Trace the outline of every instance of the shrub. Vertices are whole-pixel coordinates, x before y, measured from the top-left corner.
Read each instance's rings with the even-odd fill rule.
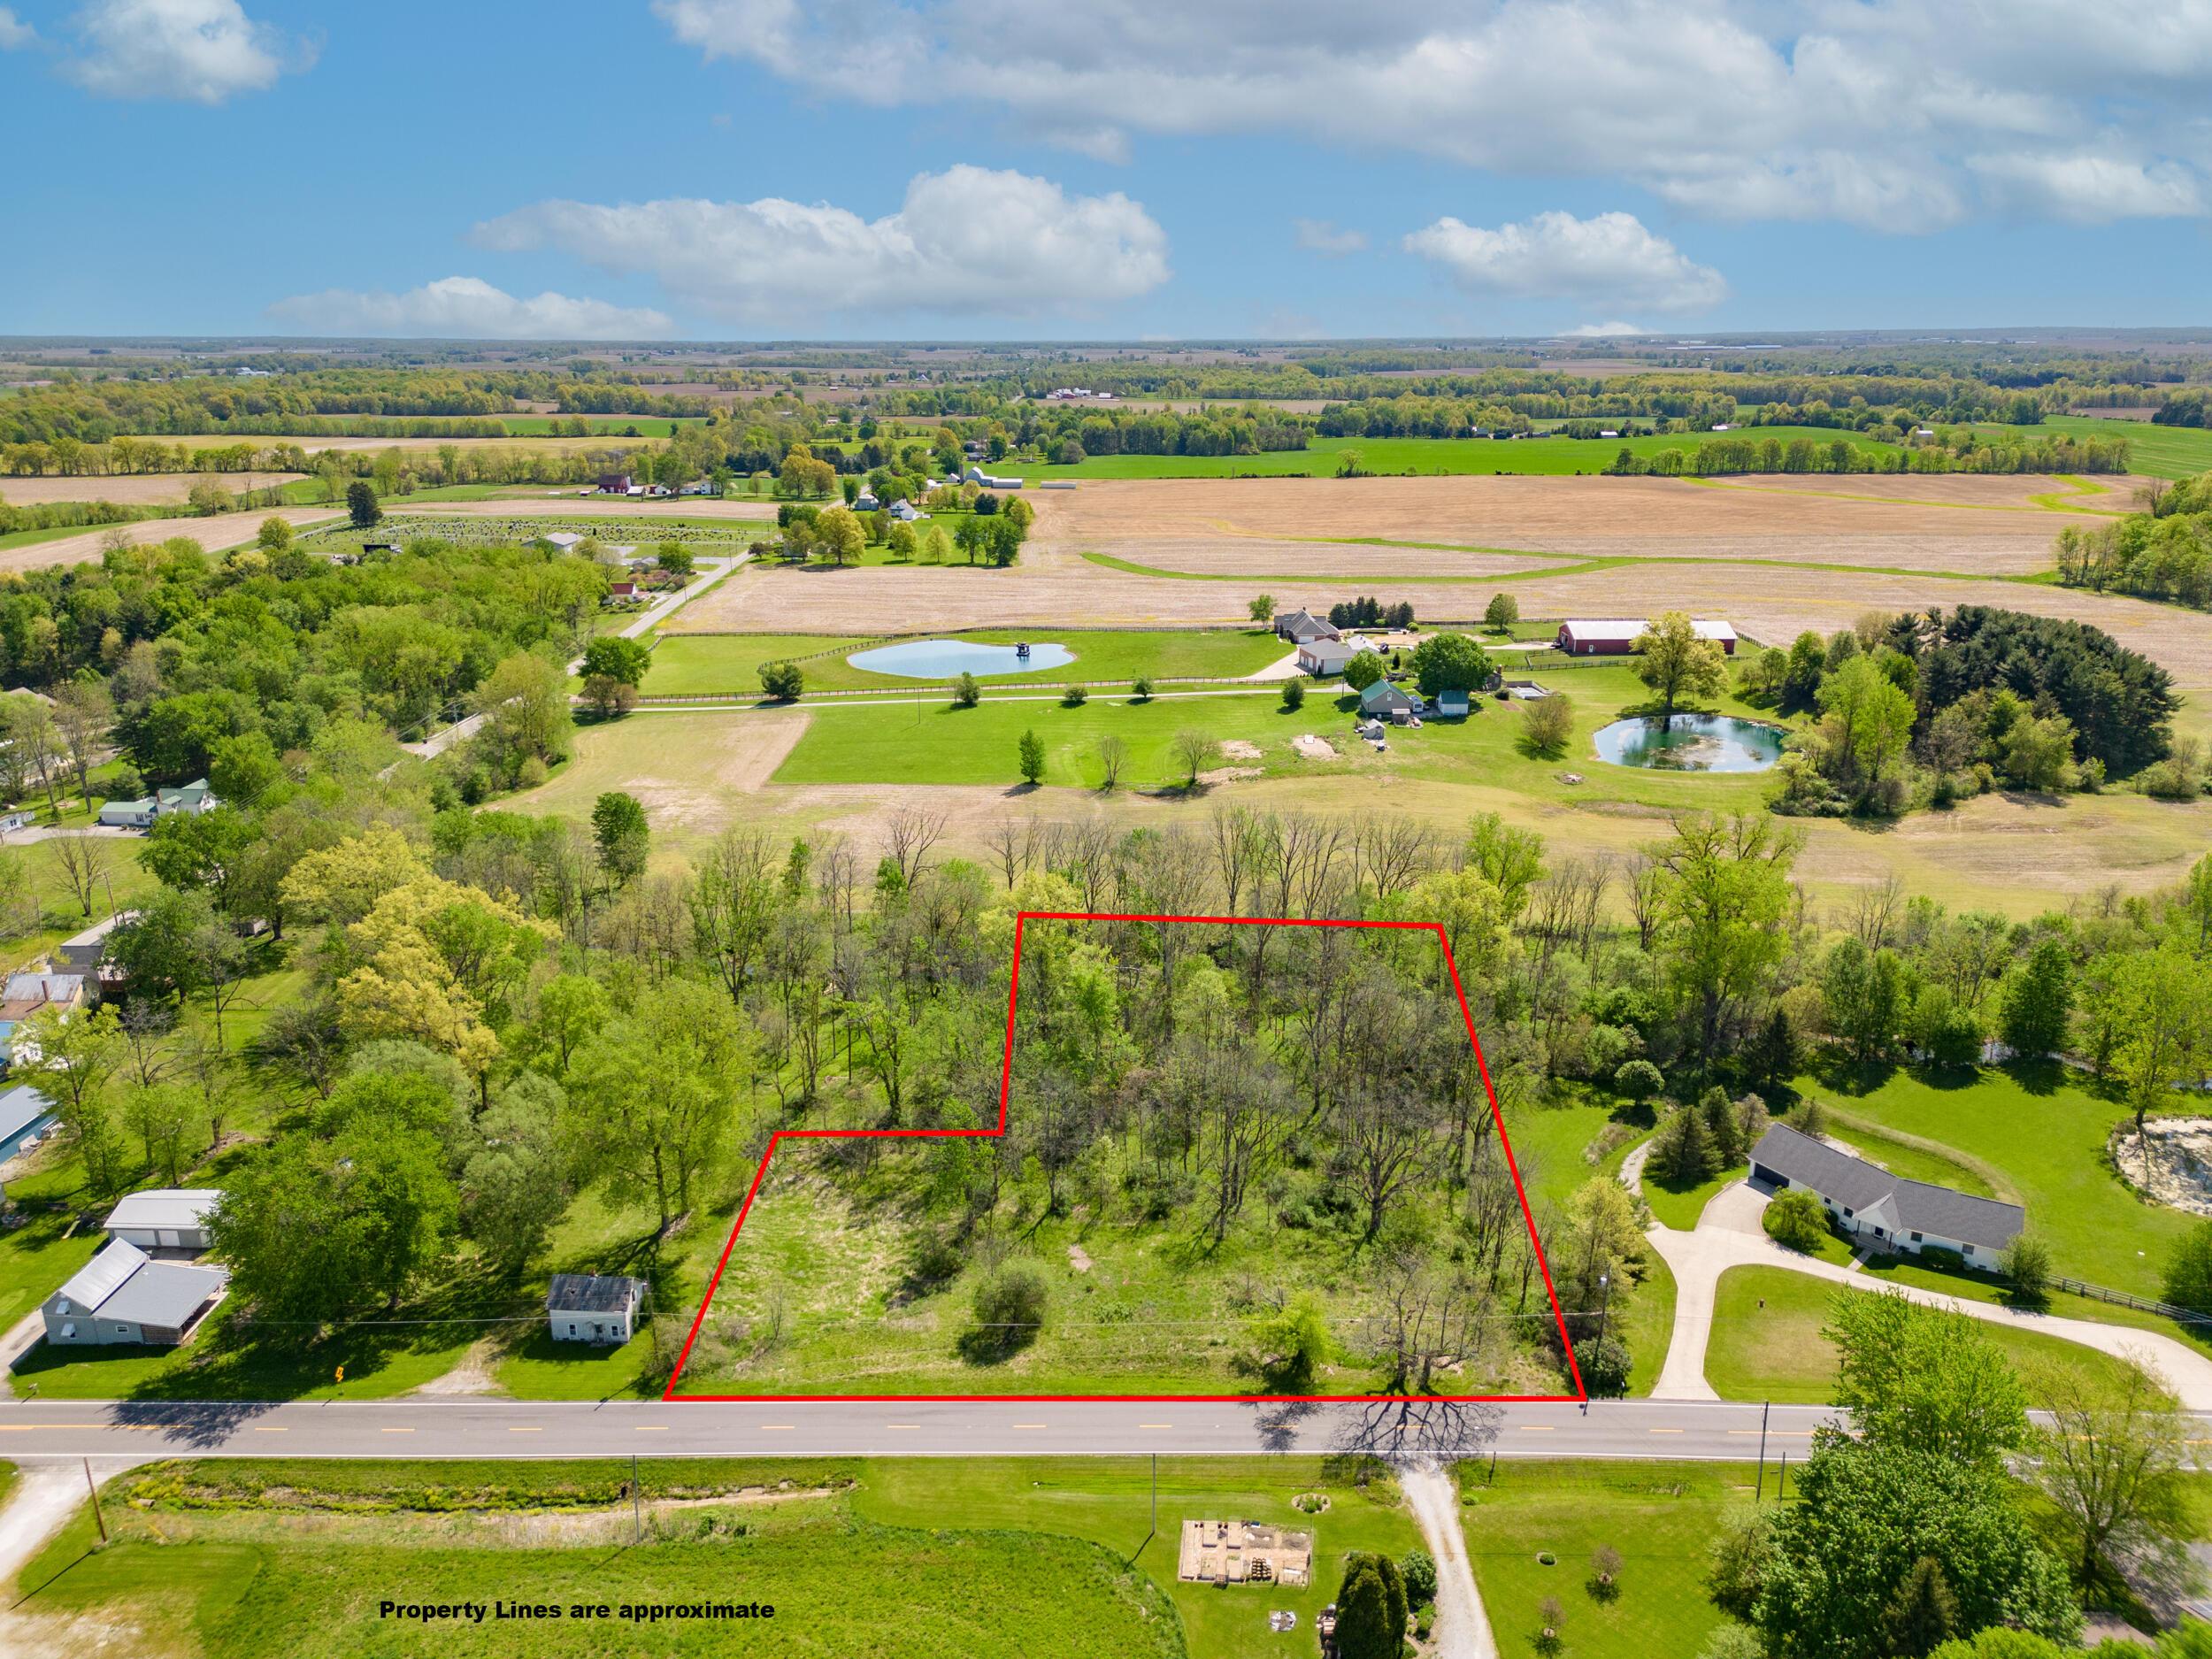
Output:
[[[964,671],[955,682],[953,691],[953,706],[959,708],[973,708],[979,703],[981,688],[979,682],[973,674]]]
[[[1154,682],[1150,675],[1140,674],[1132,681],[1132,693],[1133,701],[1148,701],[1153,695]]]
[[[785,701],[797,700],[803,693],[804,672],[797,663],[787,661],[761,664],[758,672],[764,693],[770,698]]]
[[[1281,692],[1281,699],[1283,709],[1294,712],[1301,709],[1305,699],[1306,687],[1304,679],[1294,676],[1284,682]]]
[[[1619,1594],[1618,1578],[1624,1564],[1623,1558],[1617,1550],[1609,1545],[1601,1547],[1592,1555],[1590,1590],[1594,1599],[1610,1601]]]
[[[1810,1192],[1792,1187],[1778,1194],[1767,1204],[1762,1222],[1767,1234],[1786,1248],[1810,1255],[1828,1233],[1826,1212],[1820,1202]]]
[[[2015,1236],[2002,1256],[2002,1270],[2010,1285],[2015,1301],[2032,1306],[2039,1306],[2047,1299],[2051,1273],[2051,1254],[2047,1243],[2039,1235],[2024,1233]]]
[[[1647,1059],[1637,1058],[1624,1062],[1614,1074],[1615,1091],[1633,1101],[1644,1101],[1658,1094],[1664,1087],[1664,1079],[1657,1066]]]
[[[1087,703],[1088,693],[1087,687],[1079,684],[1071,684],[1064,688],[1062,701],[1064,705],[1071,708],[1082,706]]]
[[[1416,1607],[1429,1606],[1435,1601],[1437,1590],[1437,1569],[1433,1558],[1425,1549],[1416,1548],[1401,1559],[1400,1566],[1409,1605]]]
[[[1632,1356],[1623,1343],[1609,1334],[1602,1341],[1593,1340],[1577,1345],[1574,1350],[1575,1363],[1586,1393],[1594,1398],[1619,1398],[1626,1394],[1632,1365]],[[1626,1285],[1618,1287],[1624,1292]]]
[[[973,1347],[1002,1355],[1011,1353],[1033,1342],[1043,1324],[1048,1303],[1048,1290],[1043,1273],[1031,1262],[1014,1262],[1004,1264],[985,1277],[976,1286],[972,1304],[977,1328],[972,1334]]]

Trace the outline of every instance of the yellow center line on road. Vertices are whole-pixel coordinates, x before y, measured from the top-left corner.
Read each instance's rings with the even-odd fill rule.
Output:
[[[253,1425],[253,1432],[285,1432],[289,1431],[287,1427],[280,1425]]]
[[[1647,1432],[1653,1434],[1678,1434],[1685,1432],[1684,1429],[1678,1427],[1653,1427]]]
[[[1740,1436],[1756,1436],[1765,1432],[1770,1438],[1783,1438],[1787,1437],[1809,1438],[1814,1431],[1791,1431],[1784,1430],[1764,1431],[1747,1429],[1731,1429],[1724,1432],[1728,1434]]]
[[[668,1425],[634,1425],[634,1432],[667,1432]]]
[[[533,1425],[526,1426],[509,1425],[507,1432],[542,1432],[541,1426]]]
[[[921,1425],[910,1423],[892,1423],[885,1425],[886,1429],[905,1431],[919,1431]]]
[[[765,1424],[757,1426],[763,1432],[795,1432],[796,1425],[789,1424]]]
[[[1556,1425],[1523,1425],[1518,1426],[1519,1432],[1554,1432]]]
[[[388,1433],[403,1433],[417,1432],[411,1427],[382,1426],[379,1432]]]
[[[1151,1423],[1136,1425],[1141,1430],[1169,1430],[1174,1426],[1171,1424],[1162,1423]]]
[[[114,1427],[142,1428],[147,1425],[122,1425],[89,1423],[78,1424],[16,1425],[0,1425],[0,1432],[40,1432],[70,1430],[96,1430]]]
[[[1048,1425],[1042,1423],[1016,1423],[1009,1426],[1015,1430],[1045,1430]]]

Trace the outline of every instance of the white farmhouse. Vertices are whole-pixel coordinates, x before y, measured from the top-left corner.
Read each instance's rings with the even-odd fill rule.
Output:
[[[644,1280],[628,1277],[557,1273],[551,1277],[547,1300],[549,1334],[555,1339],[616,1347],[629,1340],[650,1288]]]

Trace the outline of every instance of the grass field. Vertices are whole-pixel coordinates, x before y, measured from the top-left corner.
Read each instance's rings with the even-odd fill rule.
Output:
[[[1953,1074],[1891,1071],[1863,1075],[1837,1074],[1798,1086],[1816,1098],[1836,1101],[1854,1118],[1950,1147],[2000,1172],[2025,1205],[2029,1227],[2050,1242],[2057,1273],[2155,1299],[2170,1246],[2193,1224],[2186,1215],[2139,1201],[2112,1171],[2105,1156],[2106,1137],[2126,1111],[2083,1087],[2072,1074],[2017,1067]]]
[[[2058,433],[2127,440],[2131,446],[2130,471],[2139,474],[2175,480],[2212,470],[2212,429],[2155,426],[2147,422],[2088,417],[2047,417],[2040,428],[1990,428],[1986,430]]]
[[[1493,1485],[1486,1463],[1460,1464],[1463,1525],[1474,1574],[1502,1654],[1519,1659],[1536,1651],[1542,1601],[1555,1596],[1565,1609],[1560,1652],[1583,1659],[1686,1659],[1724,1619],[1705,1597],[1707,1551],[1724,1518],[1751,1500],[1751,1471],[1740,1465],[1514,1462],[1498,1462]],[[1624,1558],[1616,1596],[1609,1601],[1592,1592],[1591,1556],[1600,1548],[1612,1548]]]
[[[1204,457],[1133,455],[1092,457],[1072,466],[1009,460],[993,465],[996,474],[1024,477],[1030,484],[1055,478],[1157,479],[1256,476],[1335,476],[1347,453],[1356,455],[1363,470],[1375,474],[1540,475],[1597,474],[1611,465],[1623,447],[1644,457],[1669,449],[1692,449],[1717,434],[1684,434],[1672,436],[1581,440],[1551,436],[1521,439],[1314,438],[1303,451],[1273,451],[1248,456]],[[1792,441],[1801,437],[1824,445],[1841,436],[1861,449],[1890,448],[1861,436],[1824,428],[1774,426],[1724,434],[1731,439]]]
[[[706,417],[620,414],[590,414],[564,416],[503,414],[496,417],[510,436],[541,436],[553,434],[556,426],[564,427],[580,419],[595,432],[603,432],[611,435],[635,435],[648,437],[673,437],[681,426],[704,424]]]
[[[1864,1294],[1783,1268],[1745,1266],[1725,1271],[1717,1284],[1712,1331],[1705,1359],[1706,1379],[1724,1399],[1824,1404],[1832,1397],[1837,1358],[1835,1348],[1821,1333],[1834,1295]],[[2105,1379],[2118,1379],[2125,1368],[2110,1356],[2055,1336],[1985,1322],[1977,1326],[2020,1371],[2033,1397],[2037,1373],[2061,1365]]]
[[[984,643],[1054,642],[1071,649],[1076,661],[1056,667],[988,676],[984,686],[1048,687],[1079,680],[1126,682],[1140,672],[1157,677],[1242,677],[1280,659],[1292,649],[1267,630],[1100,631],[983,629],[936,636]],[[895,692],[945,682],[864,671],[848,664],[847,654],[885,641],[850,636],[664,634],[658,641],[644,689],[651,696],[758,694],[760,664],[785,658],[801,659],[810,689],[877,687]]]
[[[1127,748],[1123,787],[1155,787],[1183,781],[1171,750],[1178,733],[1193,728],[1258,746],[1262,756],[1230,761],[1271,775],[1309,776],[1335,769],[1504,787],[1539,800],[1629,803],[1659,808],[1742,809],[1762,801],[1768,783],[1758,774],[1683,773],[1605,765],[1595,760],[1594,733],[1649,695],[1629,669],[1564,670],[1548,681],[1571,692],[1575,730],[1558,757],[1533,756],[1521,743],[1522,721],[1512,706],[1480,700],[1470,718],[1391,732],[1386,752],[1379,755],[1351,736],[1351,702],[1317,686],[1297,712],[1284,710],[1275,695],[1162,695],[1141,703],[1120,693],[1094,694],[1083,707],[991,695],[974,709],[956,710],[944,697],[889,707],[818,706],[808,730],[775,775],[779,783],[865,782],[1015,784],[1017,740],[1033,728],[1047,746],[1045,783],[1095,788],[1102,780],[1096,744],[1111,733]],[[1337,761],[1306,760],[1288,746],[1300,734],[1321,734],[1339,750]],[[1760,719],[1759,712],[1726,697],[1719,708]]]
[[[1157,1463],[1159,1532],[1149,1537],[1154,1470],[1149,1459],[1129,1456],[1054,1459],[649,1461],[641,1471],[649,1532],[633,1546],[626,1463],[500,1464],[190,1463],[157,1465],[120,1477],[107,1498],[113,1544],[96,1549],[89,1512],[79,1515],[20,1576],[24,1616],[182,1632],[225,1659],[316,1659],[341,1654],[502,1655],[765,1654],[982,1656],[1020,1659],[1037,1654],[1251,1659],[1302,1650],[1353,1549],[1404,1555],[1420,1541],[1391,1481],[1371,1465],[1309,1457],[1164,1459]],[[1180,1520],[1222,1517],[1302,1525],[1316,1532],[1313,1582],[1304,1588],[1179,1586],[1173,1576]],[[636,1625],[609,1619],[422,1624],[379,1618],[382,1597],[418,1601],[747,1601],[775,1606],[772,1621],[664,1624],[641,1646]],[[1299,1615],[1294,1638],[1270,1633],[1265,1614],[1280,1607]],[[1326,1496],[1325,1512],[1306,1517],[1290,1502],[1302,1492]]]
[[[942,1269],[926,1272],[917,1248],[932,1148],[901,1147],[849,1180],[833,1175],[835,1153],[803,1142],[778,1152],[731,1255],[679,1388],[687,1394],[869,1392],[918,1394],[1279,1393],[1256,1363],[1247,1322],[1261,1309],[1256,1294],[1312,1293],[1338,1340],[1305,1393],[1382,1393],[1389,1380],[1366,1332],[1373,1267],[1355,1228],[1314,1219],[1296,1229],[1279,1222],[1276,1206],[1248,1206],[1218,1243],[1188,1206],[1166,1222],[1139,1222],[1076,1202],[1066,1217],[1032,1214],[1010,1193],[995,1251],[964,1250]],[[1479,1352],[1432,1380],[1437,1394],[1554,1393],[1564,1385],[1535,1341],[1552,1317],[1540,1288],[1518,1325],[1501,1319]],[[974,1293],[1000,1258],[1027,1261],[1046,1281],[1047,1310],[1032,1339],[1018,1347],[974,1344]],[[1133,1148],[1123,1147],[1096,1171],[1105,1188],[1143,1162]],[[1297,1196],[1310,1211],[1323,1197],[1311,1183]]]

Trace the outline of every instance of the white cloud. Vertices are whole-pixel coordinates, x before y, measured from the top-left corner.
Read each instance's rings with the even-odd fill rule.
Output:
[[[2100,191],[2107,216],[2175,211],[2212,173],[2212,127],[2200,116],[2212,75],[2212,0],[2008,0],[1939,6],[1907,0],[1379,0],[1349,10],[1331,0],[1190,4],[1187,0],[1102,0],[1047,10],[1020,0],[655,0],[676,40],[714,58],[757,64],[818,95],[882,105],[931,103],[1001,109],[1021,131],[1113,157],[1130,134],[1293,133],[1365,150],[1396,148],[1509,175],[1618,178],[1713,216],[1839,219],[1889,231],[1926,231],[1990,209],[2077,213],[2079,188],[2022,189],[2018,176],[2063,174],[2087,157],[2141,170],[2146,185]]]
[[[1968,164],[1998,200],[2021,212],[2090,225],[2135,217],[2188,217],[2205,212],[2205,194],[2196,175],[2171,165],[2147,166],[2131,159],[2091,154],[2051,157],[2002,156],[1970,157]]]
[[[35,29],[29,24],[18,18],[11,7],[0,6],[0,50],[10,50],[27,47],[38,38]]]
[[[75,18],[81,50],[64,63],[64,73],[89,92],[116,98],[173,98],[218,105],[236,92],[267,89],[288,68],[311,65],[312,52],[248,18],[237,0],[92,0]]]
[[[1635,324],[1621,320],[1584,324],[1565,332],[1564,337],[1576,338],[1607,339],[1640,336],[1651,332]]]
[[[1404,249],[1440,265],[1463,288],[1516,297],[1565,298],[1667,310],[1688,310],[1711,305],[1726,296],[1727,286],[1718,271],[1694,263],[1632,215],[1616,211],[1582,219],[1555,210],[1494,229],[1473,227],[1448,215],[1403,238]]]
[[[924,311],[962,314],[1028,314],[1073,310],[1135,297],[1158,287],[1169,275],[1166,236],[1141,206],[1120,193],[1071,197],[1048,180],[957,165],[910,180],[900,211],[872,221],[838,206],[770,198],[747,203],[667,199],[608,206],[557,199],[531,205],[476,227],[474,241],[501,251],[554,247],[612,273],[649,273],[685,304],[722,318],[750,322],[819,318],[823,313]]]
[[[666,336],[674,331],[671,319],[658,310],[623,307],[589,298],[573,298],[549,291],[527,298],[511,295],[479,279],[454,275],[400,294],[334,289],[283,299],[267,308],[271,317],[326,334],[464,339],[624,340]]]
[[[1361,231],[1340,229],[1331,221],[1298,217],[1293,222],[1297,247],[1334,257],[1342,257],[1365,249],[1369,243],[1366,234]]]

